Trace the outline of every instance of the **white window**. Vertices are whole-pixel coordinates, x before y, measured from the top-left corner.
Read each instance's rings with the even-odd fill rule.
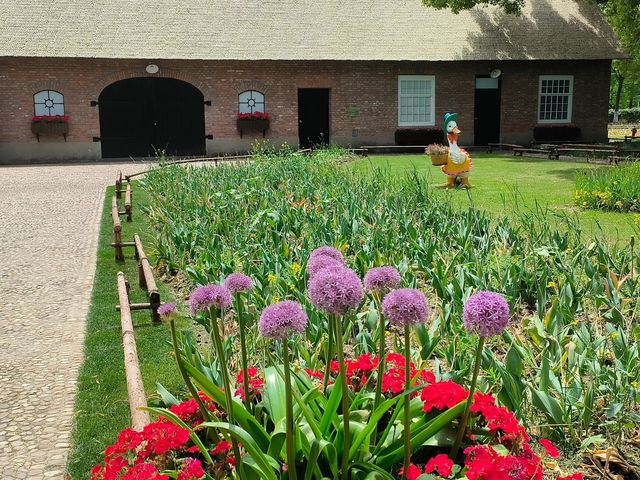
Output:
[[[429,126],[435,124],[435,77],[422,75],[402,75],[398,77],[398,126]]]
[[[549,76],[551,75],[540,76],[539,89],[539,114],[538,119],[539,123],[570,123],[572,116],[573,76]]]
[[[64,115],[64,95],[58,92],[51,90],[45,90],[34,94],[34,114],[37,116],[47,116]]]
[[[238,113],[246,113],[265,112],[265,99],[264,94],[258,91],[253,90],[249,90],[243,92],[239,94],[238,101]]]

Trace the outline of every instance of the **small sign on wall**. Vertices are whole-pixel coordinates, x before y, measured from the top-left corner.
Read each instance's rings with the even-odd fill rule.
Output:
[[[352,105],[347,107],[347,115],[349,119],[352,119],[360,116],[361,114],[361,108],[357,106]]]

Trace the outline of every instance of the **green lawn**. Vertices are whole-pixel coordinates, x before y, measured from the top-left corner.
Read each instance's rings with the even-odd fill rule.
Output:
[[[68,462],[68,472],[73,480],[89,478],[89,470],[101,460],[105,446],[112,444],[121,430],[130,426],[130,414],[125,380],[119,311],[114,310],[118,300],[116,280],[118,271],[123,271],[131,286],[130,301],[134,303],[147,301],[143,292],[138,288],[137,263],[133,257],[133,248],[125,248],[125,263],[116,263],[112,246],[113,237],[110,214],[113,191],[113,186],[107,190],[99,240],[97,265],[92,297],[92,303],[88,318],[84,351],[85,359],[79,375],[72,449]],[[156,390],[156,382],[160,382],[174,393],[181,391],[183,383],[176,366],[169,354],[170,331],[167,324],[153,325],[149,311],[133,312],[137,348],[147,397],[152,397]],[[122,216],[123,241],[132,240],[134,232],[140,234],[148,256],[151,240],[142,211],[145,196],[141,189],[133,186],[133,222],[127,223]],[[162,300],[167,301],[167,288],[163,282],[157,281]]]
[[[616,243],[625,244],[634,233],[633,214],[581,209],[574,204],[574,181],[576,171],[587,168],[598,168],[587,164],[563,161],[472,153],[474,167],[470,179],[473,188],[468,192],[475,207],[502,215],[514,215],[517,206],[521,208],[533,208],[537,204],[555,211],[575,214],[578,218],[585,234],[591,236],[605,237]],[[429,176],[435,186],[444,183],[445,177],[440,171],[439,167],[432,166],[427,156],[415,155],[380,155],[366,158],[356,161],[355,168],[365,171],[373,166],[385,168],[393,175],[405,174],[416,169],[419,173]],[[469,196],[464,189],[447,190],[444,195],[450,194],[453,202],[461,206],[469,206]]]

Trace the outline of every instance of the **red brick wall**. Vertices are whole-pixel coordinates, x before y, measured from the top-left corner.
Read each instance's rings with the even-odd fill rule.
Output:
[[[473,144],[474,79],[476,74],[485,74],[496,67],[502,69],[502,142],[526,142],[532,139],[532,129],[537,122],[538,100],[538,76],[542,74],[574,74],[573,123],[582,128],[584,140],[606,140],[610,61],[514,62],[317,62],[265,61],[255,62],[227,61],[111,60],[79,59],[26,59],[0,58],[0,146],[34,144],[37,140],[30,131],[30,120],[33,114],[33,93],[45,89],[57,89],[65,95],[65,112],[71,117],[68,142],[86,145],[100,135],[98,107],[90,107],[90,101],[96,100],[104,87],[120,79],[146,75],[145,66],[153,62],[161,67],[158,75],[182,79],[197,86],[213,105],[205,108],[206,132],[215,138],[207,143],[209,151],[246,149],[256,137],[247,136],[241,141],[235,125],[238,93],[250,88],[265,92],[267,110],[273,119],[267,137],[277,142],[284,140],[295,143],[297,139],[297,88],[331,88],[331,140],[340,144],[392,143],[397,125],[397,76],[404,74],[436,75],[436,124],[440,125],[445,111],[460,112],[459,123],[463,132],[461,144]],[[46,138],[45,143],[63,142],[63,138]],[[359,116],[349,115],[350,107],[358,107]]]

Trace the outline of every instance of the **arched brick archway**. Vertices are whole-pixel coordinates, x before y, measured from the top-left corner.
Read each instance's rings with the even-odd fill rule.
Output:
[[[179,79],[164,77],[134,77],[115,81],[103,89],[98,98],[101,146],[103,158],[143,157],[154,156],[160,151],[172,155],[185,156],[202,155],[206,153],[205,138],[204,95],[198,88],[189,83]]]

